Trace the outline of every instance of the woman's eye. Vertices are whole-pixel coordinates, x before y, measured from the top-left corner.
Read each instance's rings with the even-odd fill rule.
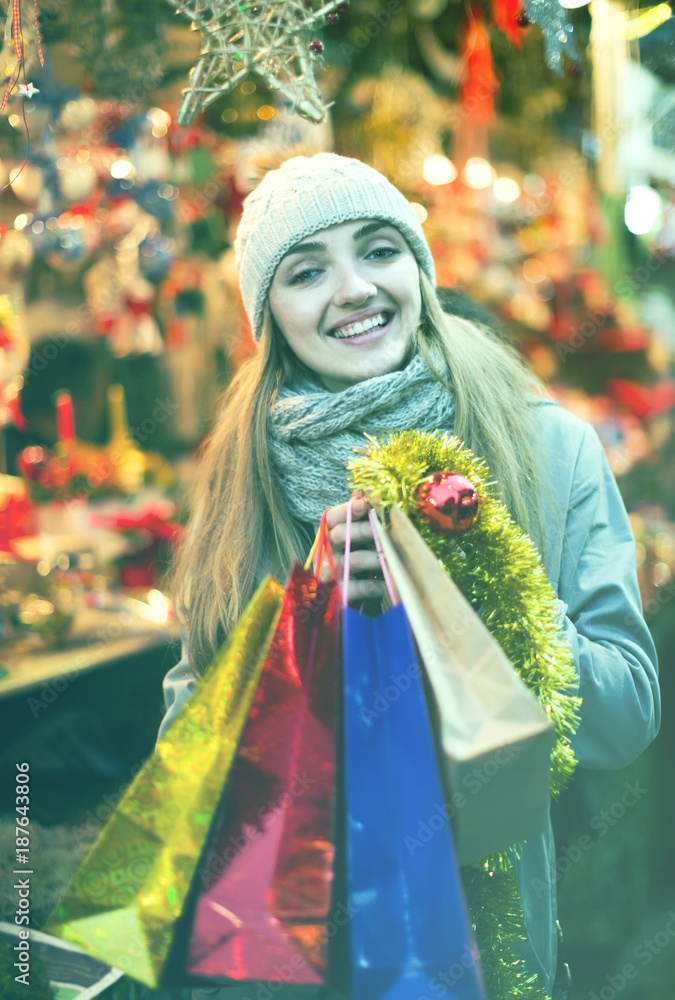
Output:
[[[303,283],[311,279],[315,274],[319,273],[319,268],[307,268],[293,275],[289,280],[289,284],[293,285]]]
[[[393,256],[400,254],[400,250],[397,248],[389,246],[381,246],[373,249],[366,255],[369,257],[374,257],[377,259],[387,259]]]

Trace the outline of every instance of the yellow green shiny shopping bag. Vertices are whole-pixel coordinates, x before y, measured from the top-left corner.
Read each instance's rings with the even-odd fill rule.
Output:
[[[150,986],[157,986],[171,947],[176,922],[180,916],[229,772],[271,643],[284,597],[284,589],[269,576],[261,585],[233,633],[211,664],[190,700],[128,788],[124,796],[49,919],[45,930],[70,942],[90,954]]]

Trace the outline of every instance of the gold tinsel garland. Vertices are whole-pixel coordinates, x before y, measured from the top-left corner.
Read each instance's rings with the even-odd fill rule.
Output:
[[[467,599],[480,610],[481,617],[547,713],[556,732],[551,761],[550,793],[556,796],[571,778],[576,762],[569,740],[578,723],[577,710],[581,700],[569,693],[577,687],[575,664],[571,652],[559,631],[556,598],[531,539],[512,520],[504,504],[497,499],[488,467],[457,438],[446,434],[411,431],[396,434],[381,443],[367,436],[370,444],[349,467],[354,489],[360,489],[384,511],[398,502]],[[525,923],[517,877],[508,853],[504,851],[462,869],[462,877],[480,954],[486,992],[490,1000],[543,1000],[545,992],[512,948],[525,940]],[[459,534],[438,534],[417,510],[416,489],[427,476],[442,471],[461,474],[472,482],[480,498],[480,513],[474,525]]]

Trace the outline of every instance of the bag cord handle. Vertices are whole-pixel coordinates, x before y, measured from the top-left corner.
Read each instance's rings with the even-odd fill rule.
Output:
[[[328,565],[333,573],[336,569],[332,552],[328,539],[327,518],[327,511],[323,512],[317,534],[311,548],[304,566],[305,570],[309,570],[313,559],[316,553],[316,561],[315,576],[319,579],[322,571],[324,558],[328,561]]]
[[[350,568],[351,537],[352,515],[353,501],[351,497],[347,505],[346,527],[346,532],[344,556],[343,578],[342,585],[342,603],[344,609],[348,606],[348,596]]]
[[[399,599],[391,575],[386,558],[383,551],[377,528],[377,517],[373,509],[369,507],[368,516],[372,528],[375,547],[383,574],[384,580],[388,595],[393,606],[398,606]]]

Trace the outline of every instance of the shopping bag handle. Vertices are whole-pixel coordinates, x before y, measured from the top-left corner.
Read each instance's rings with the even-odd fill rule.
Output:
[[[342,590],[342,598],[343,608],[347,608],[350,570],[351,535],[353,498],[350,498],[347,508],[345,545]],[[373,510],[369,509],[368,516],[372,527],[376,550],[384,578],[386,588],[393,607],[397,605],[399,601],[379,539],[374,522],[375,516]]]
[[[351,497],[347,505],[346,526],[346,531],[344,557],[342,589],[342,602],[343,608],[347,608],[348,604],[349,575],[351,543],[352,509],[353,505],[353,500]]]
[[[372,508],[369,508],[368,515],[372,530],[376,550],[383,574],[385,585],[393,607],[399,603],[399,598],[390,573],[387,561],[382,548],[377,528],[377,516]]]
[[[309,570],[313,559],[316,553],[316,566],[315,574],[318,580],[321,574],[324,558],[326,558],[330,569],[334,574],[336,569],[332,552],[328,539],[327,518],[327,509],[321,517],[320,525],[304,566],[305,570]]]

